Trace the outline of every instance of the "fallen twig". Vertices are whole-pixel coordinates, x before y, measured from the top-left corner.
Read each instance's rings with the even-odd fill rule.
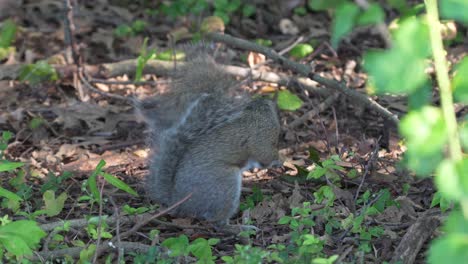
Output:
[[[323,111],[336,101],[339,96],[339,94],[334,94],[329,96],[326,100],[321,103],[316,107],[306,113],[289,124],[289,128],[294,128],[305,122],[306,120],[311,118]]]
[[[235,47],[253,51],[261,53],[270,58],[280,63],[284,66],[291,70],[309,78],[327,87],[340,92],[360,103],[371,108],[379,113],[385,118],[392,121],[396,126],[399,122],[398,117],[366,95],[355,91],[355,90],[350,89],[343,84],[335,80],[328,79],[313,73],[311,67],[290,60],[279,54],[275,51],[271,49],[240,38],[236,38],[225,34],[213,33],[209,33],[205,36],[212,40],[225,43]]]

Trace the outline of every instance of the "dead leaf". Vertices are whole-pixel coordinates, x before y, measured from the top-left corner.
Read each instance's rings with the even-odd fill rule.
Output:
[[[253,52],[249,52],[248,56],[247,57],[247,61],[249,65],[250,68],[252,68],[256,65],[262,63],[264,63],[266,58],[264,54]]]

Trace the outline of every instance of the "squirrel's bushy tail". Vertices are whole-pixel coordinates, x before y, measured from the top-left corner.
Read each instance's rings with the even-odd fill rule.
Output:
[[[199,137],[207,133],[212,129],[232,118],[239,109],[249,99],[243,98],[233,99],[229,94],[229,88],[233,86],[234,82],[226,73],[222,71],[221,66],[215,63],[214,59],[205,53],[201,53],[192,58],[176,70],[171,88],[167,95],[161,97],[159,114],[166,114],[176,110],[177,117],[169,127],[158,131],[159,135],[152,135],[158,139],[153,139],[158,148],[158,152],[152,162],[147,182],[147,194],[154,200],[166,205],[172,203],[170,199],[173,186],[173,181],[179,163],[190,146]]]

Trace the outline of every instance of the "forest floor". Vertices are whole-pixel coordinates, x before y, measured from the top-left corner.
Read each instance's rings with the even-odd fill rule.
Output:
[[[285,162],[283,168],[245,172],[240,210],[231,223],[244,223],[246,219],[262,231],[244,238],[217,232],[206,223],[188,218],[175,218],[166,213],[141,226],[141,222],[163,210],[145,198],[143,179],[148,173],[148,160],[151,155],[146,139],[149,130],[135,115],[133,107],[127,102],[91,91],[73,71],[66,73],[68,66],[74,64],[66,38],[62,1],[25,1],[10,14],[21,28],[17,34],[14,54],[0,62],[0,68],[46,60],[60,70],[60,80],[34,84],[10,80],[6,70],[0,73],[0,131],[9,131],[14,134],[5,153],[8,160],[26,162],[24,183],[30,188],[23,193],[29,199],[17,210],[30,213],[43,208],[43,192],[48,189],[68,194],[62,210],[57,216],[40,215],[36,219],[48,235],[36,256],[62,258],[67,254],[77,259],[83,246],[99,242],[103,248],[111,237],[127,242],[127,252],[147,252],[150,245],[158,245],[164,240],[185,235],[190,242],[200,238],[219,238],[218,243],[211,248],[216,257],[235,255],[235,244],[250,245],[269,251],[275,251],[268,246],[294,244],[295,235],[306,229],[321,240],[319,257],[337,255],[341,263],[381,263],[410,252],[416,263],[423,263],[430,240],[437,236],[437,228],[445,214],[430,206],[435,190],[431,179],[416,178],[401,165],[405,148],[395,125],[386,121],[379,113],[342,94],[337,95],[328,88],[312,81],[302,82],[292,73],[273,60],[265,59],[257,53],[226,47],[232,59],[226,63],[247,69],[252,65],[257,71],[276,74],[293,80],[286,86],[245,77],[241,79],[245,87],[254,92],[282,86],[296,94],[304,103],[297,111],[281,111],[282,137],[280,153]],[[272,49],[299,63],[312,65],[315,74],[344,83],[349,89],[365,94],[367,77],[361,66],[363,52],[385,45],[380,34],[371,28],[362,28],[345,38],[336,51],[329,43],[331,18],[324,12],[309,12],[301,17],[293,13],[293,1],[257,5],[257,20],[233,14],[225,33],[247,40],[272,39]],[[83,65],[110,65],[139,56],[144,40],[148,36],[148,48],[156,48],[158,52],[169,49],[168,33],[200,21],[200,17],[191,15],[170,19],[162,15],[153,16],[140,6],[122,1],[103,0],[79,5],[74,10],[74,37]],[[132,84],[133,72],[124,72],[117,76],[91,76],[91,85],[108,94],[141,98],[156,95],[168,87],[169,76],[163,72],[143,75],[144,83]],[[101,160],[106,160],[104,171],[117,177],[137,191],[137,198],[116,188],[99,177],[98,186],[102,193],[103,203],[92,203],[91,194],[84,184]],[[372,96],[379,104],[401,117],[407,110],[407,99],[403,96]],[[97,239],[91,235],[86,217],[106,215],[112,220]],[[286,51],[299,42],[314,43],[314,52],[300,60],[291,58]],[[146,21],[143,31],[120,38],[114,31],[121,25],[130,25],[137,20]],[[18,173],[2,173],[1,186],[16,192],[12,179],[18,179]],[[455,60],[467,50],[467,45],[451,46],[449,58]],[[303,208],[294,218],[297,225],[278,222],[291,214],[293,208]],[[52,231],[66,219],[72,226],[68,232]],[[281,29],[279,21],[286,17],[298,29]],[[108,247],[98,256],[102,261],[118,254]],[[14,215],[12,219],[24,218],[2,207],[2,214]],[[131,216],[136,212],[128,207],[139,208],[140,218]],[[160,230],[156,237],[150,237],[150,230]],[[124,255],[129,263],[136,257]],[[389,18],[397,15],[388,8]],[[307,220],[313,219],[314,225],[309,227]],[[262,65],[254,65],[257,58]],[[62,239],[55,240],[59,232]]]

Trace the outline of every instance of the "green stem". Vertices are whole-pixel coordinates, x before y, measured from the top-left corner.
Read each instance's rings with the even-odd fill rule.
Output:
[[[431,43],[435,66],[437,80],[439,85],[441,101],[441,105],[445,122],[447,127],[449,150],[450,158],[455,161],[461,160],[462,156],[461,147],[457,129],[457,123],[453,103],[452,92],[448,72],[447,62],[445,56],[445,52],[442,41],[440,24],[438,12],[437,0],[425,0],[427,11],[427,18],[430,35],[430,39]]]

